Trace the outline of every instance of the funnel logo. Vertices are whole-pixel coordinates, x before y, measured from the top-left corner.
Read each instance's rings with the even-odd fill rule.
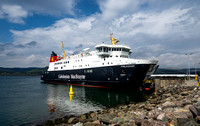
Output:
[[[54,57],[52,57],[51,59],[52,63],[54,61]]]
[[[57,61],[57,56],[53,56],[50,58],[50,62],[54,62]]]

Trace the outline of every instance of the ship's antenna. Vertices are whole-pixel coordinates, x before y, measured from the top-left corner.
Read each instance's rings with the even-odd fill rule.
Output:
[[[64,56],[64,60],[66,60],[66,56],[63,43],[62,41],[62,47]]]

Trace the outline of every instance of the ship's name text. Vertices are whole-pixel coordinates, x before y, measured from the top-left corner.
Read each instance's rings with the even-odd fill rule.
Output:
[[[72,74],[71,75],[63,74],[59,74],[58,77],[60,79],[85,79],[86,76],[85,75],[81,75],[75,74],[76,75]]]

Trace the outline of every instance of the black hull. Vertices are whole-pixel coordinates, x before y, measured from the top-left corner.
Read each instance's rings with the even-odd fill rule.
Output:
[[[139,87],[141,86],[146,75],[149,70],[149,69],[152,64],[138,64],[136,65],[125,65],[109,66],[92,68],[84,69],[71,70],[53,71],[49,71],[42,73],[41,78],[45,83],[65,84],[85,86],[94,87],[123,87]]]

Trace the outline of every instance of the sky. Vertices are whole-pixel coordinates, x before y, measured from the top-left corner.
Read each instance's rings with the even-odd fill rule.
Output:
[[[55,51],[58,55],[62,55],[62,47],[61,42],[64,43],[66,55],[70,55],[78,53],[85,48],[89,47],[92,51],[97,44],[104,42],[107,44],[112,44],[109,37],[110,33],[113,33],[113,37],[119,39],[121,44],[130,46],[132,49],[132,58],[145,59],[157,59],[161,68],[177,68],[200,67],[200,0],[0,0],[0,67],[48,67],[51,51]]]

